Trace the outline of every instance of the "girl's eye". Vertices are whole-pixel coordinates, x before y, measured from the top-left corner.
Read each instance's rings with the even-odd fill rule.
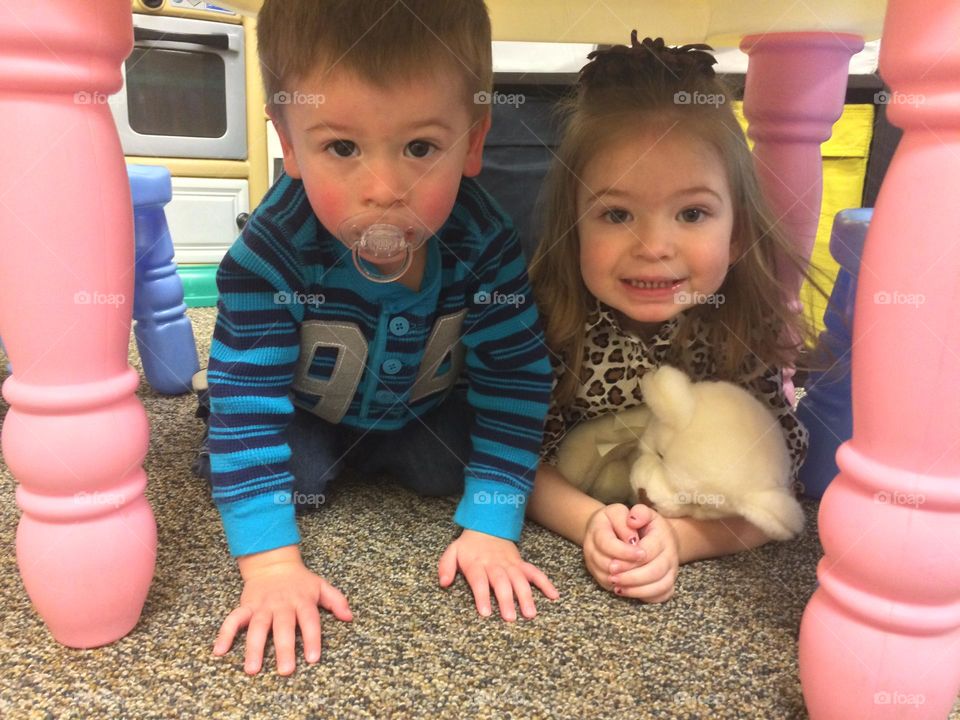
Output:
[[[407,144],[406,150],[409,155],[415,158],[425,158],[432,154],[437,148],[430,142],[422,140],[414,140]]]
[[[630,212],[617,208],[607,210],[603,213],[602,217],[614,224],[620,224],[628,222],[631,218]]]
[[[356,152],[357,148],[356,144],[351,141],[337,140],[328,144],[324,149],[325,152],[333,152],[337,157],[346,158],[353,156]]]
[[[690,223],[696,223],[703,219],[708,214],[700,208],[687,208],[680,212],[679,217],[683,222]]]

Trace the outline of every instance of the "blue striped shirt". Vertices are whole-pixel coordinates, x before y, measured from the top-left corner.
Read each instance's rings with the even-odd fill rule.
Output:
[[[538,458],[551,386],[551,369],[521,250],[511,222],[475,180],[463,179],[451,217],[427,244],[426,266],[418,293],[397,282],[380,284],[367,280],[355,269],[349,251],[317,221],[300,181],[283,175],[264,198],[217,270],[218,310],[208,368],[211,410],[209,440],[213,493],[233,556],[247,555],[299,542],[293,505],[288,501],[293,482],[284,432],[296,405],[329,421],[361,429],[398,430],[441,403],[456,382],[464,386],[475,416],[471,430],[472,452],[465,473],[465,491],[453,519],[462,527],[517,541]]]

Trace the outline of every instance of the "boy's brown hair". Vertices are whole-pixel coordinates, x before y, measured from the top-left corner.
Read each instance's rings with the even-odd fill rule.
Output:
[[[492,89],[492,65],[490,20],[483,0],[266,0],[258,16],[257,29],[258,52],[268,107],[273,111],[279,110],[278,94],[290,90],[290,84],[319,70],[327,73],[335,68],[353,72],[366,82],[382,87],[431,74],[443,69],[459,73],[464,82],[464,100],[472,115],[479,118],[490,108],[484,101]]]

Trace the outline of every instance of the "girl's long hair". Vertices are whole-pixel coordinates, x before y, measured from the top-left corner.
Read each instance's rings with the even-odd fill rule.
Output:
[[[547,344],[565,366],[554,398],[565,406],[573,401],[580,381],[587,320],[597,303],[584,284],[580,273],[577,198],[587,163],[635,128],[640,132],[680,132],[699,139],[715,149],[726,170],[734,214],[731,244],[732,266],[717,293],[723,304],[697,304],[682,312],[667,360],[691,373],[689,351],[698,325],[705,329],[707,342],[714,349],[718,379],[735,381],[749,368],[794,366],[803,345],[813,339],[813,330],[803,313],[796,313],[788,302],[788,291],[777,275],[777,265],[795,268],[817,292],[824,293],[807,270],[807,264],[783,235],[764,203],[748,145],[731,107],[732,97],[710,68],[714,60],[698,46],[665,49],[661,40],[636,42],[635,36],[632,49],[621,46],[602,53],[582,70],[577,93],[558,105],[564,132],[541,196],[542,234],[530,266],[531,285],[544,323]]]

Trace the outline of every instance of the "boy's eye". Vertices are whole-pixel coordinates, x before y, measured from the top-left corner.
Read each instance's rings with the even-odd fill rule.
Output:
[[[609,209],[603,213],[602,217],[614,224],[621,224],[629,221],[631,217],[630,213],[628,211],[618,208]]]
[[[327,152],[333,152],[337,157],[345,158],[353,156],[357,149],[356,144],[351,141],[338,140],[328,144],[324,149]]]
[[[680,212],[679,217],[683,222],[690,223],[696,223],[703,219],[707,214],[702,208],[687,208]]]
[[[435,146],[430,142],[422,140],[414,140],[407,144],[406,150],[409,155],[415,158],[423,158],[429,156],[435,150]]]

